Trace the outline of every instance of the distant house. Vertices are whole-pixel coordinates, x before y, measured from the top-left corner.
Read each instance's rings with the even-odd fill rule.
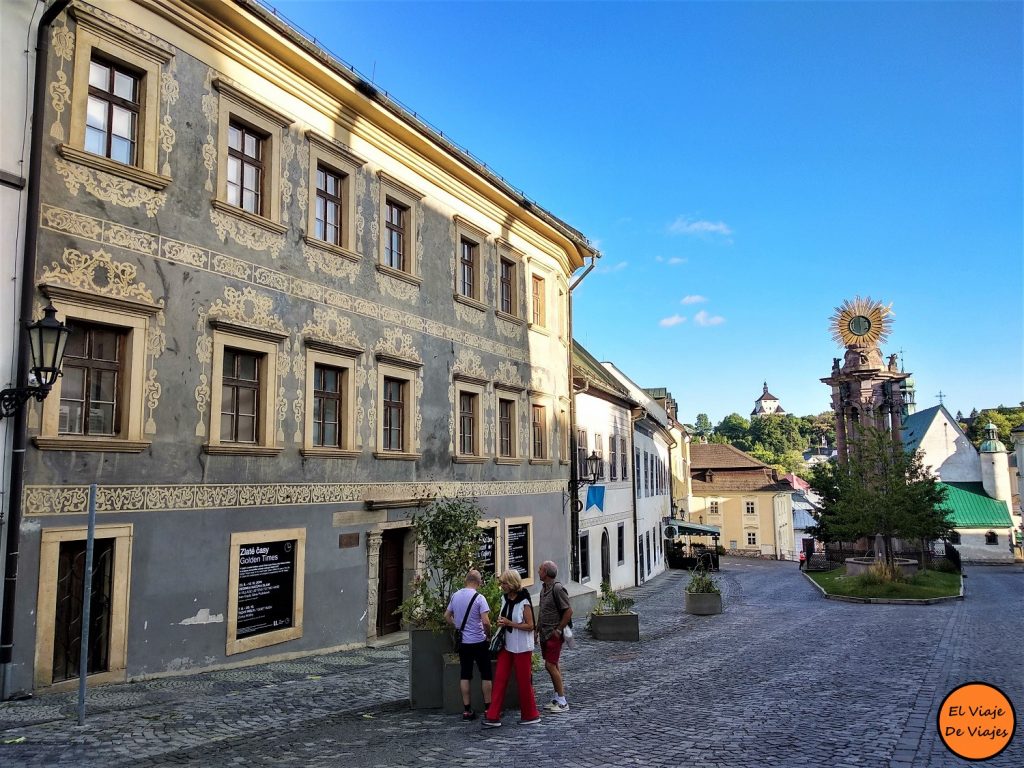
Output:
[[[731,552],[771,557],[784,556],[783,549],[793,549],[793,487],[779,477],[774,469],[730,445],[716,444],[690,444],[691,463],[687,497],[690,521],[721,527],[721,545]]]
[[[778,398],[768,392],[767,382],[764,382],[762,395],[755,401],[755,406],[751,413],[751,418],[755,418],[760,416],[776,414],[783,415],[787,413],[782,407]]]

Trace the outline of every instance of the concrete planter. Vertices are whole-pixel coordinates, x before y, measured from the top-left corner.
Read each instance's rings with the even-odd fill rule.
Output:
[[[591,634],[594,639],[616,641],[620,640],[629,641],[639,641],[640,637],[639,628],[639,616],[635,613],[627,613],[625,614],[591,614],[589,623]]]
[[[687,591],[685,593],[685,609],[687,613],[697,615],[711,615],[723,613],[722,597],[720,593],[700,593]]]
[[[460,664],[457,654],[449,654],[444,657],[443,666],[443,711],[448,714],[457,714],[463,712],[460,684]],[[479,676],[479,672],[474,665],[474,676],[470,684],[470,696],[472,709],[479,714],[484,711],[483,705],[482,682]],[[517,682],[513,672],[510,677],[503,701],[503,710],[519,709],[519,695]],[[497,664],[492,661],[492,670]]]
[[[409,629],[409,695],[411,708],[416,709],[442,708],[443,704],[443,688],[442,684],[444,655],[453,652],[452,639],[450,633],[421,629]]]

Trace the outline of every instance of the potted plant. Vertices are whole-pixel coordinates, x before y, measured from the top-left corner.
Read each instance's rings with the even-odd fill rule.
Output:
[[[441,498],[434,501],[413,518],[412,525],[418,544],[423,548],[424,558],[421,570],[410,584],[409,594],[398,610],[409,630],[410,658],[410,703],[413,708],[439,708],[443,706],[443,673],[444,655],[453,651],[451,628],[444,621],[443,614],[453,593],[462,587],[467,572],[479,555],[481,531],[477,523],[481,517],[481,509],[474,500]]]
[[[703,568],[696,568],[691,571],[690,579],[685,589],[685,609],[687,613],[698,615],[710,615],[722,613],[723,609],[721,592],[716,578]]]
[[[601,585],[601,593],[590,615],[589,624],[592,637],[598,640],[626,640],[639,641],[639,615],[630,610],[634,603],[633,599],[620,596],[611,589],[609,582],[605,581]]]

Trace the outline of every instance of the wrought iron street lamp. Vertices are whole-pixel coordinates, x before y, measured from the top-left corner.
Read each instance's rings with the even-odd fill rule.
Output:
[[[584,485],[597,483],[601,468],[601,464],[603,460],[594,450],[586,460],[587,471],[587,475],[578,479],[573,488],[574,493]]]
[[[31,355],[30,380],[35,382],[26,386],[7,389],[0,392],[0,418],[9,417],[15,414],[28,400],[33,398],[41,402],[46,398],[61,371],[66,341],[70,331],[64,324],[56,319],[56,310],[50,302],[44,309],[44,318],[26,327]]]

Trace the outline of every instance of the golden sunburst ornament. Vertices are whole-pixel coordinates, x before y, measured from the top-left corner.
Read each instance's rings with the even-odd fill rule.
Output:
[[[832,335],[838,345],[849,347],[854,346],[875,346],[886,340],[891,329],[890,316],[894,314],[891,309],[891,303],[888,307],[870,298],[858,296],[852,300],[847,300],[840,306],[836,308],[831,318],[832,326]]]

